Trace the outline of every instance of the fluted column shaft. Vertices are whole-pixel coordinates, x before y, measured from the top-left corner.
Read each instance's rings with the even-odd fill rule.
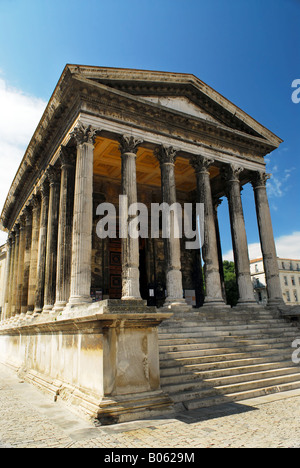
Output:
[[[88,126],[80,125],[74,130],[73,134],[77,142],[77,153],[75,183],[73,223],[72,236],[72,257],[71,282],[69,304],[74,305],[91,302],[90,290],[91,286],[91,257],[92,245],[93,191],[93,173],[94,143],[96,134],[96,130]]]
[[[19,248],[18,257],[17,280],[17,288],[16,301],[16,305],[15,314],[21,314],[22,296],[22,291],[24,272],[24,262],[26,235],[25,229],[26,223],[25,217],[26,216],[22,215],[19,220]]]
[[[14,315],[16,314],[17,291],[18,270],[18,266],[19,244],[19,236],[20,234],[19,229],[19,225],[17,224],[14,229],[15,235],[15,250],[14,254],[13,271],[12,285],[11,298],[11,314]]]
[[[58,311],[63,309],[66,305],[70,296],[71,261],[72,257],[72,226],[73,218],[74,196],[75,157],[72,149],[62,147],[60,156],[61,168],[60,204],[59,211],[58,237],[57,260],[56,295],[56,297],[54,309]]]
[[[127,231],[127,236],[122,239],[122,299],[126,300],[130,299],[141,300],[140,289],[139,255],[139,239],[131,237]],[[137,202],[137,191],[136,168],[136,156],[138,145],[142,142],[133,137],[124,135],[121,139],[120,149],[122,162],[122,186],[121,191],[122,195],[127,196],[128,209],[130,205]],[[131,222],[134,216],[126,218],[127,225]]]
[[[49,200],[49,187],[47,179],[40,187],[41,199],[41,212],[40,216],[39,237],[38,251],[37,264],[37,279],[35,295],[35,303],[34,314],[38,314],[42,311],[44,302],[45,273],[46,257],[47,235],[48,220]]]
[[[202,254],[204,262],[205,283],[206,287],[206,293],[204,305],[224,305],[220,275],[217,238],[211,188],[209,168],[214,161],[209,158],[199,156],[192,158],[191,163],[195,169],[197,181],[198,202],[204,205],[204,236],[202,250]]]
[[[11,245],[10,265],[9,270],[9,284],[8,301],[7,305],[6,318],[10,318],[12,315],[12,290],[14,270],[14,266],[15,246],[15,234],[16,233],[12,232],[10,233]]]
[[[224,173],[227,186],[227,194],[229,203],[229,207],[234,256],[239,294],[239,299],[238,304],[245,305],[255,304],[254,292],[251,279],[247,237],[246,232],[243,209],[241,197],[241,188],[239,176],[243,169],[234,165],[231,165],[226,168]]]
[[[31,250],[30,265],[29,274],[28,297],[28,302],[27,313],[32,314],[34,310],[35,304],[35,297],[37,281],[37,274],[38,252],[39,240],[40,222],[41,206],[41,202],[40,198],[35,194],[32,199],[32,231]]]
[[[23,315],[27,313],[28,301],[29,272],[30,268],[31,248],[32,226],[32,209],[28,206],[25,210],[25,217],[26,221],[25,228],[25,247],[24,258],[23,275],[22,288],[21,309],[21,314]]]
[[[55,302],[56,282],[57,251],[58,218],[59,212],[60,182],[60,178],[57,170],[53,167],[49,167],[47,171],[47,176],[50,183],[49,202],[47,236],[46,259],[45,277],[44,300],[43,313],[46,313],[52,310]]]
[[[183,305],[187,306],[186,302],[183,298],[183,290],[181,266],[181,254],[180,239],[175,236],[175,228],[176,224],[175,213],[171,211],[170,216],[170,236],[164,239],[165,258],[166,270],[166,281],[167,297],[164,305],[168,307],[170,306]],[[168,205],[169,207],[177,202],[176,193],[175,170],[176,150],[171,147],[167,147],[163,145],[155,150],[155,154],[160,163],[161,173],[161,179],[162,201]]]
[[[263,172],[257,172],[254,177],[252,183],[254,191],[255,200],[260,239],[267,285],[268,301],[269,305],[280,304],[284,303],[282,295],[277,256],[271,217],[267,193],[266,187],[266,183],[270,175]]]
[[[6,245],[7,257],[6,255],[5,274],[5,279],[4,283],[5,287],[4,298],[4,309],[2,315],[2,321],[6,320],[8,317],[8,310],[9,292],[9,288],[10,268],[11,257],[12,243],[11,238],[12,237],[8,236]]]

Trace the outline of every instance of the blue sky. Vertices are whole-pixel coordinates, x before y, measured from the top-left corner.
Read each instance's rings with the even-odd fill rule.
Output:
[[[267,170],[273,174],[268,189],[274,230],[279,256],[300,258],[300,224],[299,209],[300,141],[299,137],[300,105],[291,101],[293,79],[300,79],[300,0],[63,0],[0,0],[0,202],[2,206],[13,177],[28,143],[66,63],[193,73],[284,140],[280,148],[267,157]],[[258,234],[252,187],[248,186],[242,192],[251,258],[257,254]],[[223,251],[226,257],[230,257],[231,243],[227,204],[225,200],[219,210]],[[6,240],[1,234],[0,243]]]

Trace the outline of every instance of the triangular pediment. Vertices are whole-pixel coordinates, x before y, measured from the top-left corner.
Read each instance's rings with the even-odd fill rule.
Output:
[[[198,106],[194,104],[191,100],[184,96],[175,97],[173,96],[142,96],[142,98],[146,100],[159,105],[163,107],[177,111],[187,115],[196,117],[204,119],[216,123],[220,123],[220,121],[213,117],[204,110]]]
[[[264,140],[271,146],[278,147],[282,140],[273,133],[212,88],[192,74],[177,73],[141,70],[110,68],[87,66],[67,65],[66,67],[72,74],[92,82],[101,84],[115,90],[170,110],[205,120],[209,123],[218,124],[224,128],[235,130],[244,134]]]

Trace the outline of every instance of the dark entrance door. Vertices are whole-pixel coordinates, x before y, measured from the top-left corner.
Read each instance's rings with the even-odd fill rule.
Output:
[[[122,295],[122,268],[121,239],[110,239],[109,246],[109,295],[110,299],[121,299]]]

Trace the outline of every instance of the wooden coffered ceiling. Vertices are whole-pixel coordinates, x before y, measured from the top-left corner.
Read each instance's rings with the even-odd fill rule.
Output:
[[[107,138],[98,137],[96,141],[94,153],[94,174],[110,179],[121,180],[121,163],[119,147],[119,143],[115,140],[111,140]],[[137,184],[155,187],[160,187],[161,183],[161,175],[159,163],[155,157],[151,149],[140,147],[137,153]],[[189,163],[188,159],[181,157],[177,157],[175,166],[176,188],[181,191],[190,192],[196,189],[196,179],[194,170]],[[219,174],[219,169],[212,167],[211,174],[212,178]]]

